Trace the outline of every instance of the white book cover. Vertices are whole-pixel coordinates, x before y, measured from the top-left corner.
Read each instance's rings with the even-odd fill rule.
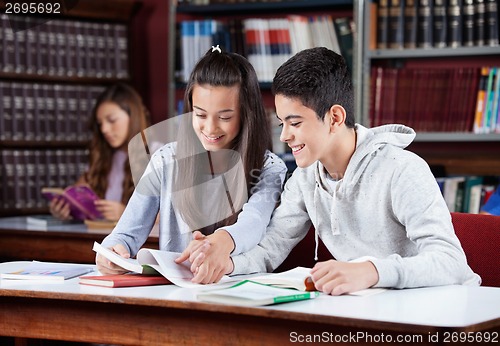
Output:
[[[0,280],[23,280],[46,281],[53,281],[62,282],[65,280],[80,276],[94,271],[94,267],[89,265],[84,265],[65,263],[61,263],[43,262],[33,261],[23,268],[14,272],[4,273],[0,273]]]

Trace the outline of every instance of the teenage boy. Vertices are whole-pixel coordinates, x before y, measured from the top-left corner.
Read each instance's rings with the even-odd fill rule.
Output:
[[[349,73],[343,57],[325,48],[314,48],[299,52],[279,68],[273,81],[273,90],[277,114],[282,126],[281,140],[290,146],[298,167],[285,185],[280,204],[274,213],[265,236],[257,246],[248,252],[232,257],[232,263],[227,263],[227,272],[233,275],[260,272],[271,272],[281,264],[296,244],[305,237],[311,225],[314,226],[316,239],[320,237],[335,259],[316,263],[311,272],[316,288],[328,294],[338,295],[372,287],[406,288],[455,284],[479,285],[482,279],[469,268],[459,241],[454,232],[450,214],[436,182],[426,162],[415,154],[404,149],[416,137],[413,129],[400,125],[387,125],[369,129],[355,123],[353,115],[353,89]]]

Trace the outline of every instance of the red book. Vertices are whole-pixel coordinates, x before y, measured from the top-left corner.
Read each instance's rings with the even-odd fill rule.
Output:
[[[116,288],[117,287],[132,287],[141,286],[162,285],[172,283],[167,279],[160,275],[132,274],[111,274],[113,275],[91,276],[83,276],[79,278],[79,283],[85,285],[99,286]]]

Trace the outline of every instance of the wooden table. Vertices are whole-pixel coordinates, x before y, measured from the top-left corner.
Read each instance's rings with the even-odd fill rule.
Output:
[[[60,262],[87,263],[94,263],[95,259],[95,252],[91,251],[94,241],[100,242],[112,231],[108,229],[90,229],[84,224],[75,224],[55,225],[44,227],[29,225],[26,221],[26,217],[9,217],[7,218],[0,218],[0,261],[27,260],[53,261]],[[149,238],[144,247],[154,248],[158,249],[158,234],[156,229]]]
[[[71,279],[62,284],[46,284],[14,283],[0,280],[0,335],[25,338],[35,338],[132,345],[280,345],[309,340],[336,342],[341,341],[359,344],[392,343],[402,338],[408,344],[446,344],[461,335],[477,338],[500,338],[500,288],[455,286],[387,291],[379,294],[364,297],[346,296],[334,297],[323,295],[315,299],[266,307],[252,308],[202,303],[196,300],[197,289],[180,288],[172,285],[115,289],[80,285],[77,279]],[[11,271],[18,263],[2,263],[0,267],[0,272]]]

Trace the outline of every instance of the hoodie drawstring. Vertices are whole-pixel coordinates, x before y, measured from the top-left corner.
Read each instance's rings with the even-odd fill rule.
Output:
[[[317,263],[318,259],[318,250],[319,240],[319,236],[317,228],[315,226],[314,230],[315,228],[315,255],[314,259]]]
[[[315,234],[314,233],[315,243],[315,250],[314,261],[317,262],[318,260],[318,254],[319,238],[319,234],[317,229],[318,228],[313,225]],[[313,197],[314,202],[315,216],[316,220],[318,220],[318,209],[316,203],[319,186],[318,182],[316,182],[316,188],[314,192],[314,199]]]

